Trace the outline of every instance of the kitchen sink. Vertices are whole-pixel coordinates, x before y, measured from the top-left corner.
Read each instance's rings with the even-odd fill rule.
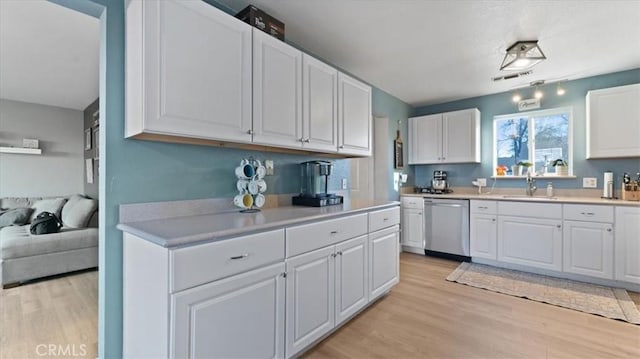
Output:
[[[522,195],[503,195],[502,198],[508,199],[537,200],[556,200],[559,198],[555,197],[541,197]]]

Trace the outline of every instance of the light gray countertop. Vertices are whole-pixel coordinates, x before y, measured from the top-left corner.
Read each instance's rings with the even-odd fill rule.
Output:
[[[118,224],[117,228],[124,232],[129,233],[164,247],[173,247],[191,245],[201,242],[209,242],[266,230],[272,230],[302,223],[333,218],[397,206],[401,203],[395,201],[349,201],[341,205],[322,207],[287,206],[265,209],[255,213],[241,213],[237,210],[219,213],[195,215],[122,223]]]
[[[435,194],[413,193],[411,194],[403,194],[402,197],[417,197],[430,198],[453,199],[497,200],[504,201],[519,201],[528,202],[551,203],[593,204],[600,205],[633,206],[640,206],[640,202],[634,201],[627,201],[616,199],[605,199],[594,197],[562,196],[556,196],[549,198],[539,195],[531,197],[524,195],[502,194],[475,194],[463,193]]]

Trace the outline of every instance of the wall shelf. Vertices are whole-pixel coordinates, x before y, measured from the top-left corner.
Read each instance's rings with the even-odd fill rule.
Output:
[[[39,155],[42,153],[42,149],[27,148],[15,147],[0,147],[0,153],[21,154]]]

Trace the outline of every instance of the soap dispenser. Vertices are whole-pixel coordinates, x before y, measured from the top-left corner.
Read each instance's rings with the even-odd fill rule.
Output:
[[[552,198],[554,195],[554,190],[551,182],[550,181],[547,185],[546,192],[547,197]]]

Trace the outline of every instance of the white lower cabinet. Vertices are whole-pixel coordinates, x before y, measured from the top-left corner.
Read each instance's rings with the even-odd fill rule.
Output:
[[[285,283],[283,278],[284,262],[274,265],[203,285],[171,295],[171,344],[170,352],[172,358],[284,358]]]
[[[484,258],[493,260],[497,259],[497,216],[490,214],[472,214],[470,217],[470,253],[472,257]]]
[[[497,257],[499,261],[557,271],[562,271],[562,224],[561,220],[526,217],[504,216],[499,216],[498,223],[498,250]]]
[[[287,260],[287,286],[286,305],[287,309],[286,328],[286,347],[287,357],[290,357],[314,342],[334,327],[335,313],[334,297],[335,283],[335,247],[333,246],[297,256]]]
[[[402,245],[408,247],[407,249],[416,249],[422,254],[424,250],[424,224],[423,209],[403,209],[402,220]]]
[[[597,223],[574,221],[564,221],[563,240],[563,271],[566,272],[608,279],[613,279],[613,258],[614,240],[612,224],[606,223]]]
[[[615,209],[615,279],[618,280],[633,283],[640,284],[640,208],[636,207],[617,206]]]
[[[335,324],[339,325],[361,309],[368,303],[368,255],[367,236],[363,236],[350,240],[336,246],[335,293]]]
[[[392,287],[399,282],[399,258],[398,254],[399,234],[399,227],[395,226],[387,229],[375,232],[369,235],[369,250],[370,282],[370,291],[369,300],[372,300],[388,291]]]

